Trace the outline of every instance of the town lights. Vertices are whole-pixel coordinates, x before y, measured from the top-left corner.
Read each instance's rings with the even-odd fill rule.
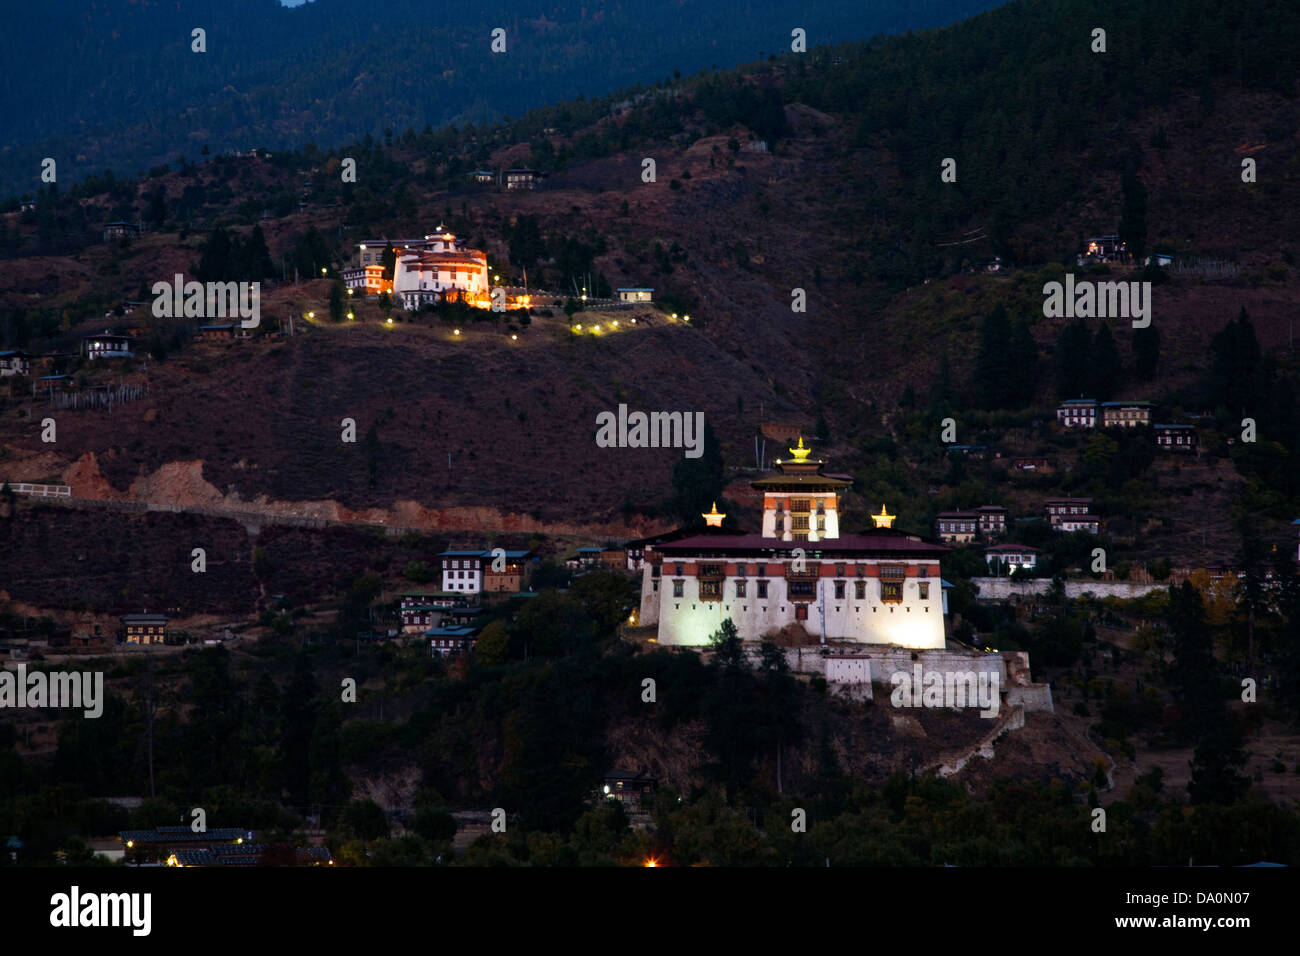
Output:
[[[658,866],[657,861],[653,857],[645,859],[647,860],[644,863],[644,867],[649,868],[654,868]]]
[[[690,318],[689,314],[683,316],[684,320],[684,321],[689,322]]]
[[[315,315],[314,311],[309,311],[308,313],[308,317],[312,319],[314,319],[314,315]]]
[[[347,293],[350,297],[353,293],[353,290],[350,286],[347,290]]]
[[[454,335],[460,335],[460,328],[459,330],[458,328],[454,330]]]
[[[322,275],[326,275],[327,271],[325,267],[321,267],[321,273]]]
[[[347,318],[351,321],[354,317],[353,313],[349,311],[347,314]]]
[[[391,325],[393,324],[393,319],[390,315],[386,320],[386,324]]]
[[[511,337],[512,341],[517,340],[517,334],[512,334]]]
[[[576,328],[577,332],[582,330],[582,326],[581,324],[577,324],[575,328]]]

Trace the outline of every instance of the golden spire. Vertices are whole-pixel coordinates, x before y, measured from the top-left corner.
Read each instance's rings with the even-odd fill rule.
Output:
[[[717,511],[716,502],[713,502],[711,513],[702,513],[706,526],[715,527],[722,527],[722,522],[726,515]]]
[[[880,514],[875,514],[871,515],[875,528],[891,528],[895,515],[889,515],[884,504],[882,504],[882,509]]]
[[[797,448],[790,448],[789,450],[794,457],[796,461],[802,462],[807,458],[812,449],[804,446],[803,438],[800,434]]]

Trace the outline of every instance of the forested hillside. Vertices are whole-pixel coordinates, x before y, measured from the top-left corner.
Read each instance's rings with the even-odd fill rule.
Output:
[[[772,0],[649,3],[494,0],[452,10],[419,0],[319,0],[290,10],[273,0],[200,0],[178,4],[149,0],[129,4],[80,2],[12,5],[0,43],[0,114],[6,118],[5,150],[0,155],[0,196],[15,196],[35,189],[41,158],[56,157],[63,184],[107,168],[126,175],[177,157],[197,158],[203,149],[297,148],[309,142],[334,143],[404,128],[488,122],[560,100],[603,95],[618,88],[657,81],[674,72],[724,68],[790,48],[793,28],[805,29],[808,46],[946,24],[992,6],[996,0],[884,0],[868,4],[845,0],[792,5]],[[491,32],[498,27],[506,30],[506,52],[491,52]],[[206,53],[192,52],[193,29],[205,29]]]

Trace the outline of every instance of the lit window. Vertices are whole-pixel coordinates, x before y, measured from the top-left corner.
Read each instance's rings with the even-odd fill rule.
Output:
[[[683,597],[683,586],[684,582],[676,579],[673,583],[673,596],[678,598]]]

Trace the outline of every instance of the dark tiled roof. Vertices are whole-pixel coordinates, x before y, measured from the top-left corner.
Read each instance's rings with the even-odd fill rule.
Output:
[[[735,553],[759,551],[773,552],[774,556],[801,548],[808,552],[878,554],[897,555],[939,555],[948,553],[950,549],[903,533],[879,529],[872,533],[860,535],[851,534],[819,541],[789,541],[752,534],[725,537],[699,535],[660,546],[660,552],[687,555],[698,553]]]

